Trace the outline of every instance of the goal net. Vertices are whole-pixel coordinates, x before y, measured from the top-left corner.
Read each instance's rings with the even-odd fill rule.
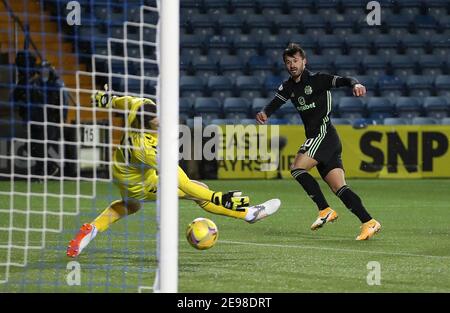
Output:
[[[130,148],[120,141],[123,134],[132,131],[127,119],[128,111],[114,108],[96,108],[91,102],[91,95],[108,85],[108,95],[144,97],[159,103],[159,39],[160,2],[155,0],[103,1],[83,1],[42,0],[35,2],[21,1],[8,5],[0,12],[8,24],[1,37],[6,39],[1,46],[8,59],[7,69],[9,80],[5,85],[9,90],[7,99],[2,99],[10,111],[2,116],[8,131],[0,143],[0,291],[9,292],[144,292],[159,291],[159,215],[156,203],[145,203],[138,213],[123,219],[97,236],[78,258],[71,259],[66,256],[67,245],[83,224],[91,222],[112,202],[122,198],[112,176],[112,155],[116,148]]]

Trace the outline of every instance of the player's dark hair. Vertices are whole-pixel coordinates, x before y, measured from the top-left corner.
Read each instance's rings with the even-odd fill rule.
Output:
[[[283,53],[283,61],[285,61],[285,57],[287,56],[292,57],[297,53],[299,53],[302,58],[305,59],[306,57],[306,52],[302,49],[300,45],[295,43],[289,43],[289,44]]]
[[[135,121],[137,121],[137,124],[140,129],[141,125],[148,126],[150,121],[156,117],[157,110],[156,105],[150,102],[146,102],[137,110]],[[142,122],[143,124],[140,123]]]

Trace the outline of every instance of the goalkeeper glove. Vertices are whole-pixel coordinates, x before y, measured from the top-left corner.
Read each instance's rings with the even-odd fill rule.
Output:
[[[112,98],[110,100],[108,93],[107,94],[108,88],[107,84],[105,84],[105,91],[98,91],[92,96],[92,100],[93,104],[97,107],[104,108],[109,107],[110,101]]]
[[[243,207],[248,207],[249,205],[249,197],[247,196],[242,196],[242,192],[238,191],[230,191],[224,194],[221,192],[217,192],[213,193],[211,200],[214,204],[222,206],[228,209],[234,210],[237,211],[244,211]]]

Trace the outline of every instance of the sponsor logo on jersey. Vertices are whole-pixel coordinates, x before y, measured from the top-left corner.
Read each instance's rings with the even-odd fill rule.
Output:
[[[316,107],[314,102],[313,102],[310,104],[306,104],[305,98],[303,97],[299,97],[298,100],[299,106],[297,106],[297,109],[300,111],[305,111]]]

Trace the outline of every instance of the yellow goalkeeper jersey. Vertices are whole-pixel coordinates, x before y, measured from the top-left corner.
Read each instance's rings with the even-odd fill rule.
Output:
[[[157,134],[146,130],[142,131],[135,129],[130,129],[129,131],[125,131],[122,137],[120,145],[114,152],[113,157],[113,175],[115,184],[119,187],[123,198],[132,198],[140,200],[150,200],[149,197],[154,199],[157,188],[157,145],[158,143]],[[111,102],[113,108],[121,109],[128,112],[128,125],[132,125],[135,118],[137,110],[145,103],[149,101],[153,103],[150,99],[130,97],[114,97]]]
[[[139,200],[146,200],[151,201],[156,199],[156,195],[158,183],[157,162],[157,149],[158,139],[157,134],[150,131],[130,128],[122,137],[120,146],[114,151],[113,158],[113,166],[112,170],[115,184],[119,187],[123,199],[131,198]],[[210,201],[214,195],[213,191],[191,181],[184,171],[178,166],[178,193],[179,197],[205,201]],[[145,103],[149,101],[153,103],[150,99],[130,97],[115,97],[111,102],[112,107],[120,109],[128,112],[128,125],[132,125],[135,118],[137,110]]]

